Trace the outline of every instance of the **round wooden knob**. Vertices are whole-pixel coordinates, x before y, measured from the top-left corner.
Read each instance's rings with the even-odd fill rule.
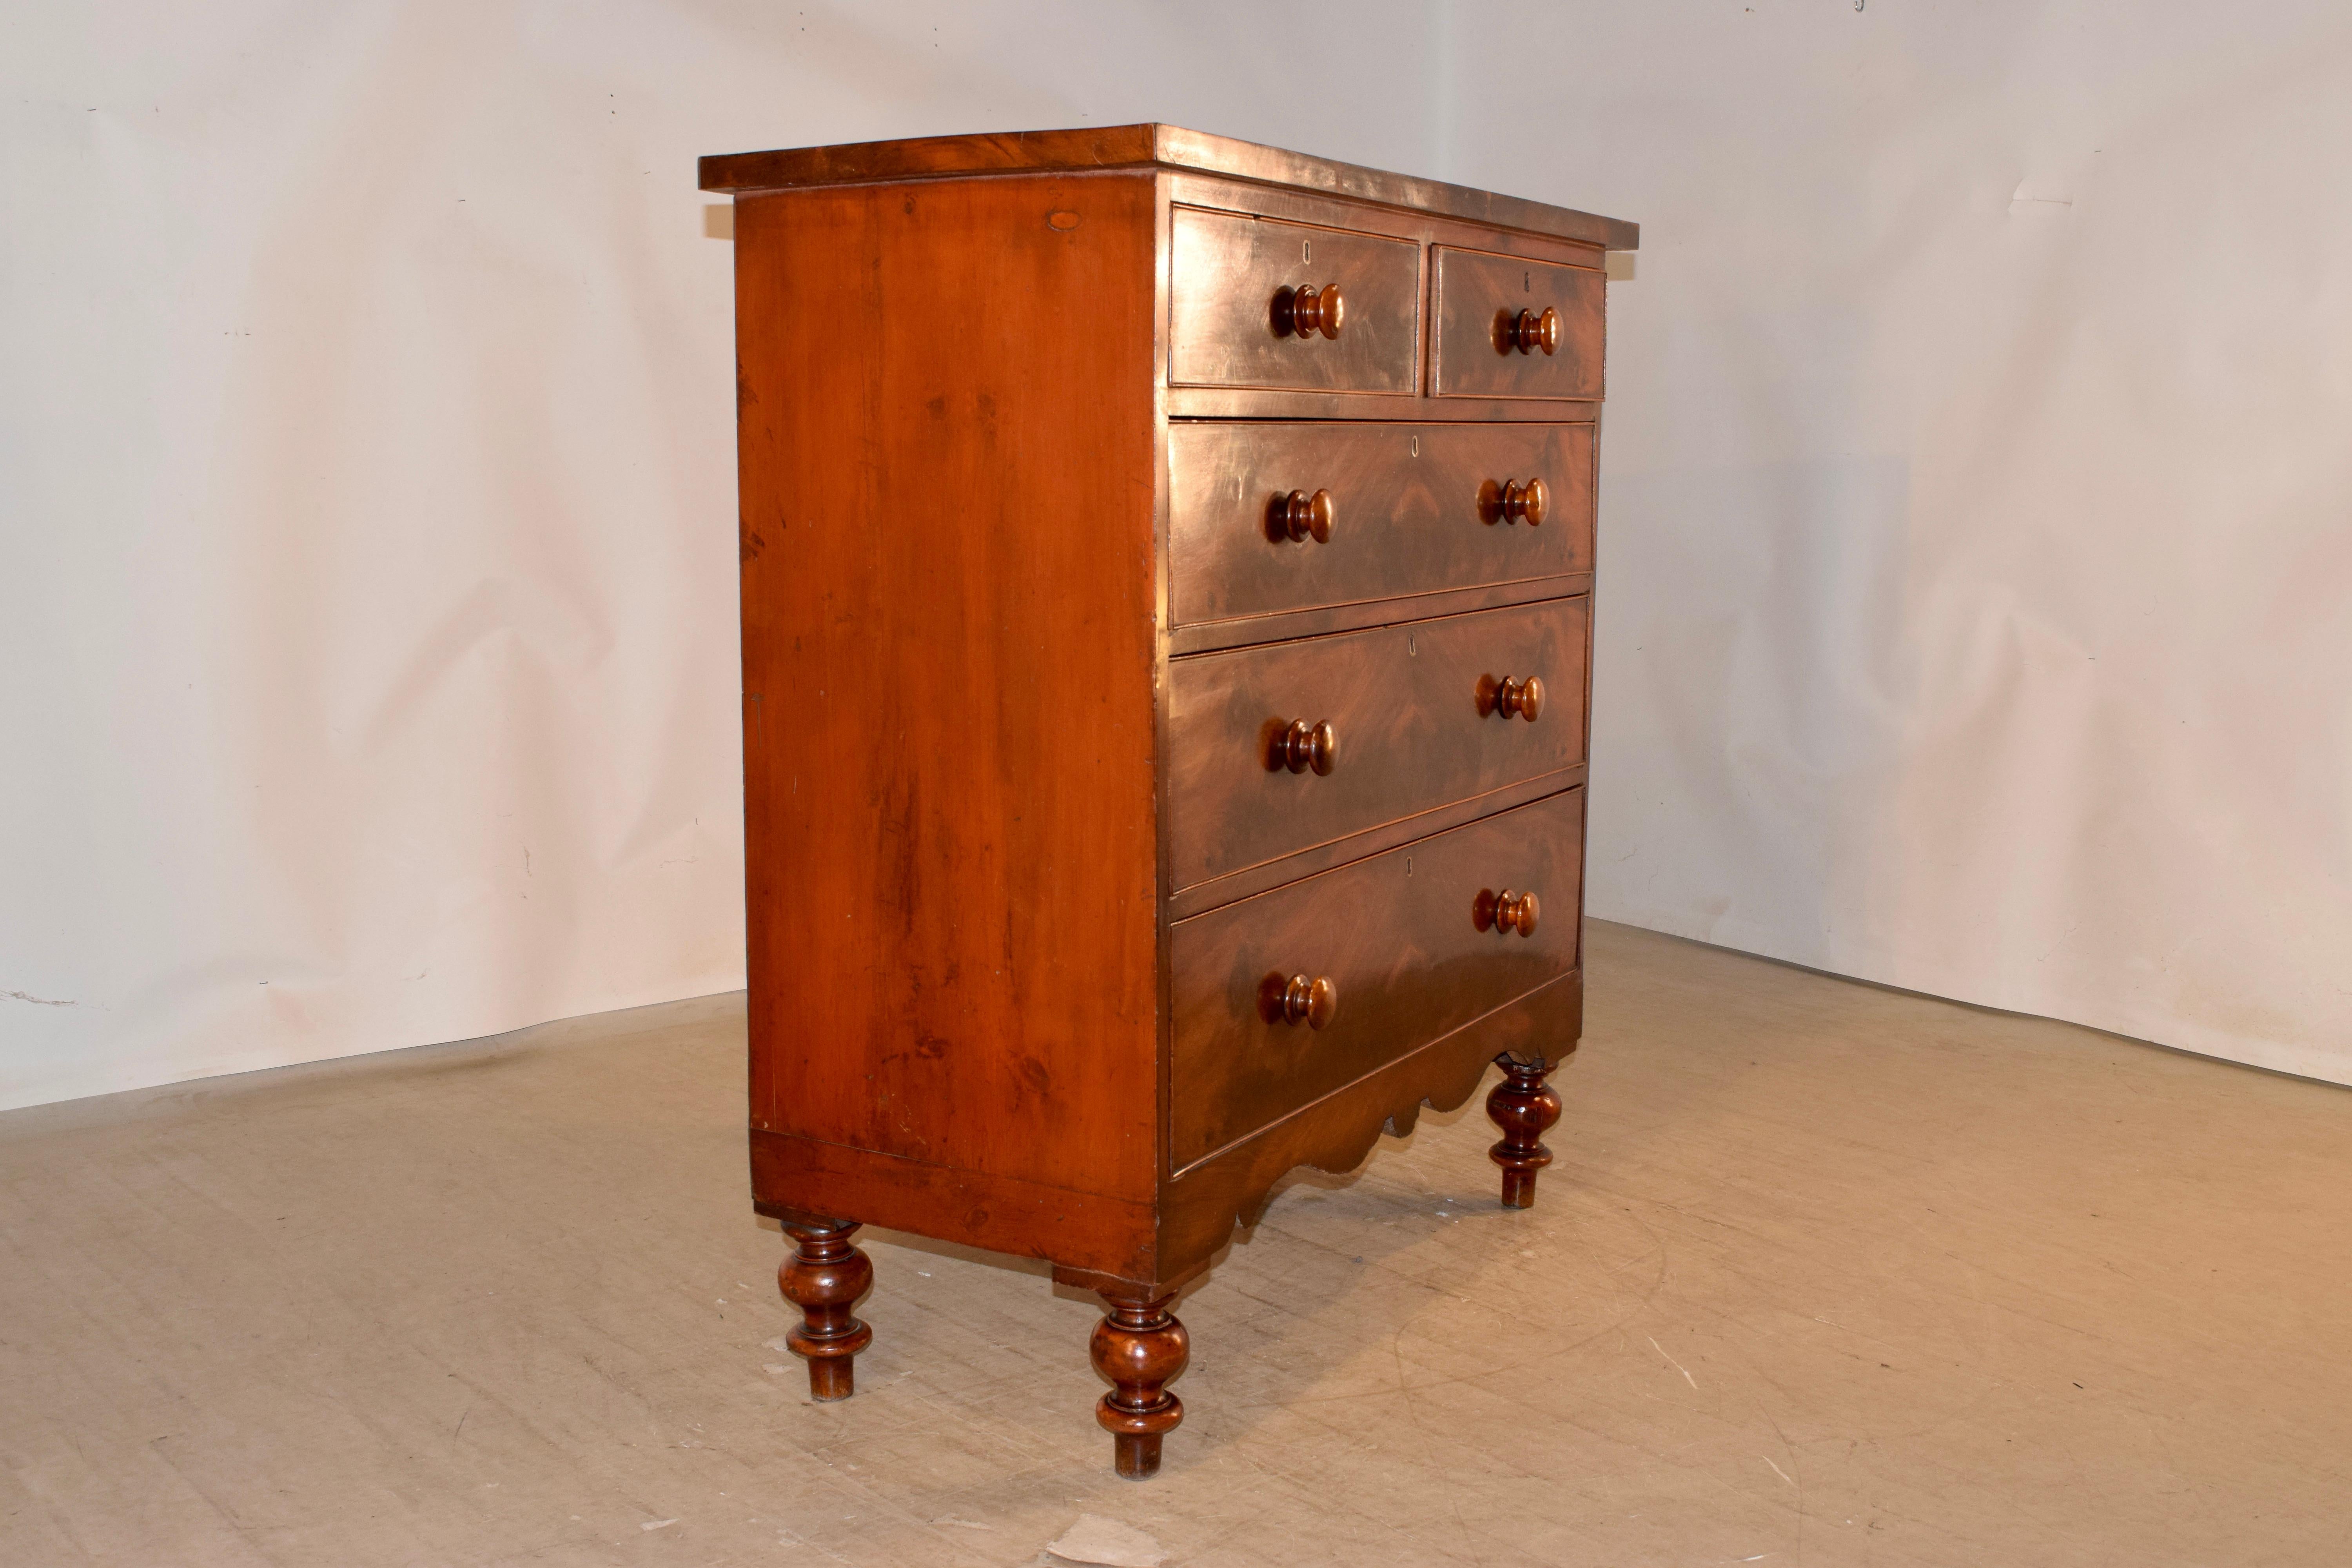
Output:
[[[1539,313],[1523,309],[1508,327],[1507,345],[1525,354],[1538,350],[1549,356],[1556,353],[1560,335],[1559,319],[1556,310],[1548,307]]]
[[[1270,1022],[1297,1026],[1303,1023],[1317,1030],[1326,1027],[1335,1016],[1338,1000],[1336,984],[1327,976],[1310,977],[1302,973],[1285,978],[1279,973],[1268,975],[1261,987],[1260,1004],[1263,1016]]]
[[[1335,284],[1318,288],[1307,284],[1276,295],[1276,320],[1291,333],[1304,340],[1318,333],[1327,339],[1337,339],[1344,322],[1345,302],[1341,289]]]
[[[1506,677],[1500,679],[1482,676],[1477,688],[1477,704],[1481,716],[1500,712],[1504,718],[1519,717],[1532,723],[1539,716],[1545,699],[1544,688],[1539,677],[1530,677],[1521,681]]]
[[[1310,495],[1301,490],[1292,490],[1277,502],[1283,531],[1294,542],[1311,538],[1318,543],[1328,542],[1335,520],[1335,505],[1328,492],[1318,489]]]
[[[1300,719],[1289,724],[1278,741],[1280,761],[1291,773],[1301,773],[1311,768],[1318,776],[1329,775],[1336,763],[1338,742],[1335,729],[1328,721],[1311,725]]]
[[[1486,523],[1527,521],[1530,527],[1538,526],[1549,514],[1549,489],[1539,478],[1532,478],[1523,483],[1515,479],[1482,481],[1476,499],[1477,513]]]
[[[1539,921],[1539,901],[1533,892],[1518,893],[1506,888],[1500,893],[1482,889],[1474,901],[1474,926],[1482,932],[1490,930],[1507,935],[1515,930],[1523,938],[1532,936]]]

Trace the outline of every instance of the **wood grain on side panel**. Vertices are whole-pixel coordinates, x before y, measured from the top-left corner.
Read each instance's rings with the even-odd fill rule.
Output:
[[[1155,1179],[1157,1000],[1153,519],[1155,194],[1148,173],[802,189],[740,201],[736,232],[752,1125],[919,1162],[1148,1201]],[[937,1234],[963,1234],[961,1217],[942,1212]],[[793,1205],[792,1193],[761,1189],[762,1202]]]

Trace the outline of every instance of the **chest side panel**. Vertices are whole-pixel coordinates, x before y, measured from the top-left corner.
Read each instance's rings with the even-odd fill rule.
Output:
[[[740,201],[737,216],[743,659],[753,1127],[937,1166],[1137,1198],[1153,1190],[1156,1096],[1154,721],[1154,196],[1148,174],[1024,177],[793,191]]]

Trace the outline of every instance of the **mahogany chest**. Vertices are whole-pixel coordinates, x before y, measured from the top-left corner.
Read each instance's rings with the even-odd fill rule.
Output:
[[[1189,1352],[1169,1303],[1292,1167],[1352,1168],[1382,1131],[1469,1097],[1493,1063],[1504,1203],[1528,1205],[1559,1100],[1544,1079],[1577,1044],[1597,429],[1603,388],[1604,252],[1637,244],[1624,222],[1156,125],[798,149],[703,159],[702,186],[734,194],[753,1196],[795,1239],[780,1276],[817,1398],[847,1397],[872,1269],[851,1237],[868,1223],[1037,1258],[1109,1304],[1091,1346],[1120,1474],[1150,1475],[1181,1407],[1167,1387]]]

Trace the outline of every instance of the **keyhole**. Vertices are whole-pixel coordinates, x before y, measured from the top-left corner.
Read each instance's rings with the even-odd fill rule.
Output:
[[[1405,863],[1405,873],[1409,879],[1412,873],[1412,862],[1411,858],[1408,858]]]
[[[1302,240],[1302,260],[1306,262],[1311,262],[1311,240]]]
[[[1531,271],[1523,273],[1523,291],[1531,293]]]
[[[1408,643],[1409,657],[1417,657],[1417,638],[1412,635],[1409,633]]]
[[[1420,444],[1417,435],[1411,439],[1411,456],[1416,459],[1420,454]]]

